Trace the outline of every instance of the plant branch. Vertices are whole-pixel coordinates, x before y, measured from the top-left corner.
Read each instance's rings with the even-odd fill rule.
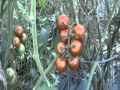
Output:
[[[46,84],[48,86],[50,86],[50,84],[43,70],[43,67],[40,61],[38,50],[38,46],[37,37],[36,22],[36,0],[31,0],[31,11],[30,18],[31,24],[31,28],[33,43],[33,50],[34,48],[33,54],[33,58],[35,61],[37,65],[37,67],[41,75],[43,80]]]
[[[12,19],[15,3],[16,5],[16,0],[8,0],[8,4],[10,5],[7,5],[8,15],[7,19],[8,18],[7,24],[8,36],[8,44],[5,56],[4,69],[5,69],[8,63],[8,58],[9,60],[8,56],[11,56],[10,50],[11,51],[10,47],[12,43],[12,35],[13,37],[12,32]]]
[[[91,82],[92,79],[95,71],[98,64],[98,62],[94,62],[94,63],[89,76],[90,76],[88,80],[87,86],[85,90],[89,90]]]
[[[77,0],[72,0],[73,4],[73,11],[74,9],[76,23],[79,24],[78,11],[79,13],[78,2]]]
[[[55,57],[55,58],[52,62],[47,68],[45,71],[46,76],[47,75],[53,67],[56,61],[57,57]],[[42,77],[40,77],[38,81],[36,83],[33,89],[34,90],[36,90],[40,83],[42,83]]]

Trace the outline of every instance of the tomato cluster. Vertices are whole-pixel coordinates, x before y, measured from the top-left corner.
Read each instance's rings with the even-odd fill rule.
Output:
[[[56,62],[56,67],[57,71],[61,72],[61,73],[66,71],[68,65],[69,67],[69,68],[73,70],[77,70],[79,68],[80,64],[80,55],[82,54],[83,50],[83,46],[82,41],[84,41],[86,35],[86,31],[84,26],[80,24],[75,25],[75,26],[72,32],[70,34],[70,27],[69,29],[70,23],[70,19],[67,15],[63,14],[61,14],[58,18],[57,25],[60,30],[60,42],[57,44],[56,49],[57,52],[59,57],[58,58]],[[73,36],[74,34],[74,38]]]
[[[13,39],[13,43],[17,50],[19,55],[22,56],[24,55],[25,51],[25,46],[24,45],[27,39],[27,36],[25,32],[24,33],[24,28],[21,26],[17,26],[15,32],[15,37]]]

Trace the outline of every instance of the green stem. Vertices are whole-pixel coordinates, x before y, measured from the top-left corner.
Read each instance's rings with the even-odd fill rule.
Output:
[[[94,62],[93,66],[91,70],[89,79],[88,80],[87,86],[85,90],[89,90],[91,82],[92,79],[95,71],[98,64],[98,62]]]
[[[33,57],[37,65],[37,67],[41,75],[44,82],[49,86],[50,86],[50,85],[49,81],[48,81],[46,76],[43,70],[43,67],[40,61],[38,50],[37,36],[36,23],[36,0],[31,0],[31,13],[30,17],[31,21],[31,28],[33,43],[33,49],[34,47]]]
[[[8,60],[12,57],[10,57],[11,55],[10,50],[11,52],[10,46],[12,43],[12,35],[13,37],[12,32],[12,19],[15,3],[16,5],[16,0],[8,0],[8,4],[9,4],[7,7],[8,15],[7,13],[8,17],[7,25],[8,35],[8,44],[5,56],[4,69],[7,67],[8,63]],[[10,58],[7,57],[9,56]]]
[[[57,57],[55,57],[55,58],[50,65],[49,65],[45,71],[45,74],[48,74],[49,72],[53,67],[56,61]],[[36,83],[33,89],[34,90],[36,90],[39,85],[42,81],[42,77],[40,77],[38,81]]]

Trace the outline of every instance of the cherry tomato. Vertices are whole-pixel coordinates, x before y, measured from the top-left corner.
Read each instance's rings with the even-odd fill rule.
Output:
[[[15,35],[21,38],[23,33],[24,33],[24,30],[22,26],[17,26],[16,29],[15,33],[17,34]]]
[[[20,46],[20,39],[18,37],[14,37],[13,41],[15,45],[16,49],[17,48]]]
[[[62,30],[63,29],[67,29],[70,24],[70,19],[67,15],[63,14],[58,17],[58,22],[57,23],[58,27]]]
[[[16,88],[18,83],[18,80],[16,75],[15,75],[12,80],[8,81],[8,87],[12,88]]]
[[[65,29],[60,32],[61,41],[66,43],[68,39],[68,35],[69,33],[67,29]]]
[[[7,68],[5,72],[6,75],[9,80],[10,80],[14,77],[15,73],[15,71],[11,68]]]
[[[7,68],[5,72],[7,78],[8,86],[9,87],[11,88],[15,88],[17,85],[18,80],[16,75],[16,71],[11,68]]]
[[[57,45],[57,52],[60,56],[63,55],[64,51],[65,53],[65,48],[66,44],[63,42],[59,42]]]
[[[21,55],[25,53],[25,46],[22,44],[21,43],[18,49],[19,56],[20,55]]]
[[[73,56],[78,56],[82,53],[83,49],[82,44],[79,40],[73,40],[71,43],[71,52]]]
[[[71,69],[73,70],[77,70],[79,68],[80,64],[80,62],[79,57],[75,57],[70,60],[68,60],[68,64]]]
[[[22,35],[21,42],[24,43],[27,41],[27,36],[24,32]]]
[[[62,73],[63,72],[65,72],[67,67],[67,62],[66,61],[61,59],[62,58],[58,58],[56,62],[56,70]]]
[[[78,24],[74,27],[74,31],[76,39],[80,40],[84,40],[86,35],[85,27],[82,25]]]

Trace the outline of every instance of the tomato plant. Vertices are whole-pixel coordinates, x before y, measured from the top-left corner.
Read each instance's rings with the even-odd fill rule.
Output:
[[[71,52],[73,56],[77,56],[81,54],[83,50],[82,43],[81,42],[77,40],[73,40],[71,43]]]
[[[111,70],[115,70],[115,76],[119,74],[114,66],[117,62],[119,62],[118,57],[120,56],[119,52],[120,42],[120,36],[118,32],[120,32],[120,22],[119,18],[120,14],[120,9],[118,6],[119,0],[105,0],[102,2],[103,0],[71,0],[0,0],[0,61],[1,66],[0,71],[0,77],[1,81],[0,88],[2,90],[8,90],[6,89],[15,90],[19,89],[28,90],[43,90],[41,89],[48,90],[69,90],[67,89],[76,90],[90,90],[91,88],[95,90],[100,89],[100,90],[104,88],[108,89],[107,87],[112,90],[109,85],[113,82],[106,82],[112,78],[110,77],[114,77]],[[9,67],[13,68],[7,75],[4,70]],[[56,70],[62,73],[56,73],[52,67],[56,66]],[[19,77],[17,80],[15,73],[18,73]],[[52,86],[56,88],[56,89],[49,88]],[[83,49],[84,51],[83,55],[82,55]],[[17,81],[20,83],[17,85]],[[2,84],[8,84],[3,86]],[[46,88],[41,86],[47,86]],[[56,61],[57,57],[59,59]],[[7,89],[3,88],[6,87]]]
[[[70,19],[67,15],[63,14],[58,17],[58,22],[57,23],[58,27],[62,30],[63,29],[67,29],[70,24]]]
[[[67,67],[67,62],[66,61],[61,59],[62,58],[58,58],[56,62],[56,70],[62,73],[63,72],[65,72]]]
[[[80,65],[80,61],[78,56],[73,58],[69,60],[68,59],[68,64],[71,69],[73,70],[77,70],[78,69]]]

